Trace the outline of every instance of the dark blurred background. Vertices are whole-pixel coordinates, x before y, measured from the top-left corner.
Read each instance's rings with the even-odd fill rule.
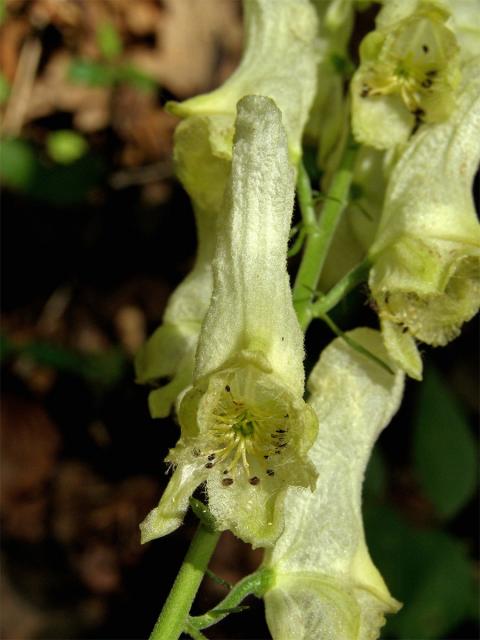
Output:
[[[173,420],[151,421],[147,408],[147,390],[135,384],[131,357],[159,322],[169,294],[190,269],[195,251],[195,231],[188,199],[172,176],[172,136],[176,120],[162,109],[167,99],[182,99],[218,86],[238,64],[242,40],[241,7],[237,0],[0,0],[0,73],[2,216],[2,318],[1,341],[2,388],[0,517],[2,526],[0,634],[6,640],[147,637],[175,576],[195,526],[193,515],[176,534],[141,547],[137,525],[156,503],[167,481],[162,460],[179,435]],[[443,350],[425,350],[426,375],[424,384],[408,383],[404,406],[375,449],[365,485],[365,519],[370,549],[394,596],[405,603],[403,610],[391,619],[382,637],[407,640],[478,638],[478,571],[477,447],[473,428],[478,418],[478,329],[472,321],[456,341]],[[257,567],[262,555],[225,533],[217,549],[211,569],[232,584]],[[206,631],[210,638],[269,638],[260,601],[251,600],[249,609]],[[360,288],[338,307],[334,317],[344,330],[363,324],[375,326],[376,318]],[[207,577],[194,609],[200,614],[225,594],[226,585]],[[319,322],[307,334],[308,368],[333,336]]]

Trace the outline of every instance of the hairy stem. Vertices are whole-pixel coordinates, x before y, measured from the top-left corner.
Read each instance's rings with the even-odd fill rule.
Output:
[[[366,258],[353,269],[349,272],[333,287],[326,294],[321,296],[317,301],[311,305],[311,312],[313,317],[320,317],[328,312],[332,309],[353,289],[359,284],[367,280],[368,273],[371,266],[370,260]]]
[[[297,193],[303,220],[313,229],[308,234],[302,261],[298,271],[293,290],[293,300],[298,319],[302,329],[306,330],[312,318],[311,297],[317,286],[326,257],[339,221],[348,202],[348,197],[352,180],[356,147],[350,138],[346,146],[339,168],[335,174],[320,217],[317,223],[316,219],[310,182],[302,162],[299,163],[297,186]]]
[[[219,538],[221,532],[213,532],[206,528],[201,521],[198,527],[173,586],[150,636],[150,640],[177,640],[186,626],[190,609]]]
[[[320,317],[338,337],[342,338],[347,344],[359,353],[370,359],[392,375],[394,375],[394,372],[389,365],[380,358],[364,347],[359,343],[350,337],[338,327],[330,317],[325,313],[320,316]]]
[[[191,617],[189,621],[190,625],[197,629],[203,629],[213,625],[223,619],[249,595],[254,595],[261,597],[270,585],[273,573],[270,568],[262,568],[257,571],[247,576],[237,583],[222,601],[210,611],[200,616]]]

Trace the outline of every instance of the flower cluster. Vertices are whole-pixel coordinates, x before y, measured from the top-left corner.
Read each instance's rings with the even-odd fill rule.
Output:
[[[175,172],[192,199],[198,230],[198,255],[193,271],[171,296],[162,324],[137,356],[137,379],[157,386],[148,398],[153,417],[167,416],[174,404],[182,433],[166,460],[174,472],[159,503],[141,525],[143,542],[165,535],[180,527],[192,494],[201,487],[217,530],[229,529],[243,540],[266,550],[263,566],[274,576],[265,596],[268,623],[275,640],[310,639],[375,640],[387,614],[400,609],[369,556],[362,523],[361,494],[364,472],[375,441],[400,406],[405,374],[421,380],[423,368],[416,341],[438,346],[452,340],[480,306],[480,232],[472,196],[472,182],[480,157],[480,47],[467,28],[471,13],[466,3],[419,0],[384,0],[374,28],[360,45],[360,63],[349,84],[351,103],[343,90],[348,78],[348,46],[356,3],[352,0],[245,0],[245,51],[238,70],[217,90],[168,107],[182,119],[175,136]],[[381,331],[363,328],[343,334],[324,349],[308,380],[306,402],[303,336],[295,312],[286,262],[298,163],[302,153],[302,135],[313,145],[324,188],[344,179],[340,157],[351,129],[358,146],[349,203],[338,202],[344,218],[331,226],[323,242],[329,251],[324,270],[314,268],[311,308],[314,316],[317,283],[348,291],[350,270],[367,265],[370,302],[378,314]],[[328,231],[303,213],[304,234],[319,238]],[[327,315],[316,314],[335,327]]]

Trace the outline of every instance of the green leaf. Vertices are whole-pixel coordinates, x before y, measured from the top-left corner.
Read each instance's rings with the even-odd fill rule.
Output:
[[[445,384],[435,369],[431,368],[426,373],[419,394],[418,410],[414,426],[414,458],[416,471],[425,495],[430,499],[439,515],[445,518],[452,518],[473,497],[477,482],[477,458],[475,441],[461,407],[459,403]]]
[[[5,335],[0,334],[0,363],[2,364],[10,358],[15,352],[15,348]]]
[[[0,175],[2,183],[10,187],[21,189],[28,189],[35,178],[36,168],[36,159],[35,152],[31,144],[25,140],[17,139],[2,139],[0,147]]]
[[[430,530],[419,530],[412,527],[398,514],[386,507],[366,510],[365,517],[367,540],[372,557],[382,573],[393,596],[405,604],[398,614],[389,618],[382,637],[387,638],[418,639],[427,640],[447,637],[447,633],[471,615],[471,603],[475,593],[473,568],[461,543],[446,533]]]
[[[110,22],[106,22],[98,27],[96,35],[97,42],[101,52],[102,56],[109,60],[116,58],[122,53],[123,47],[120,36],[114,25]]]
[[[62,164],[70,164],[84,155],[88,149],[88,143],[84,137],[75,131],[71,130],[59,130],[51,133],[47,136],[46,145],[48,155],[56,162]]]
[[[115,69],[108,66],[107,64],[85,59],[76,59],[72,61],[69,70],[69,79],[74,82],[87,84],[93,86],[109,86],[115,83],[117,79],[117,74]]]
[[[154,92],[158,87],[156,80],[150,76],[138,70],[130,65],[122,65],[117,68],[116,76],[118,80],[146,92]]]

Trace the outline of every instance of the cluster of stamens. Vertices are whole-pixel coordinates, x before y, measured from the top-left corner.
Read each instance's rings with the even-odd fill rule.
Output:
[[[420,119],[426,114],[421,105],[425,92],[432,90],[438,73],[437,69],[431,68],[425,71],[420,72],[415,69],[413,63],[407,59],[395,65],[394,69],[389,72],[381,73],[377,73],[372,69],[373,75],[372,82],[363,84],[361,91],[361,97],[385,95],[396,93],[400,94],[403,101],[409,111]],[[422,48],[423,53],[427,54],[429,51],[429,46],[423,43]]]
[[[258,485],[262,478],[252,473],[252,466],[267,479],[276,475],[272,465],[288,446],[289,416],[287,412],[277,416],[269,414],[260,407],[250,408],[240,399],[234,398],[229,385],[226,385],[213,415],[213,423],[209,430],[209,445],[207,451],[194,448],[193,453],[196,457],[205,456],[205,469],[221,468],[221,484],[226,487],[231,486],[239,473],[245,475],[252,486]]]

